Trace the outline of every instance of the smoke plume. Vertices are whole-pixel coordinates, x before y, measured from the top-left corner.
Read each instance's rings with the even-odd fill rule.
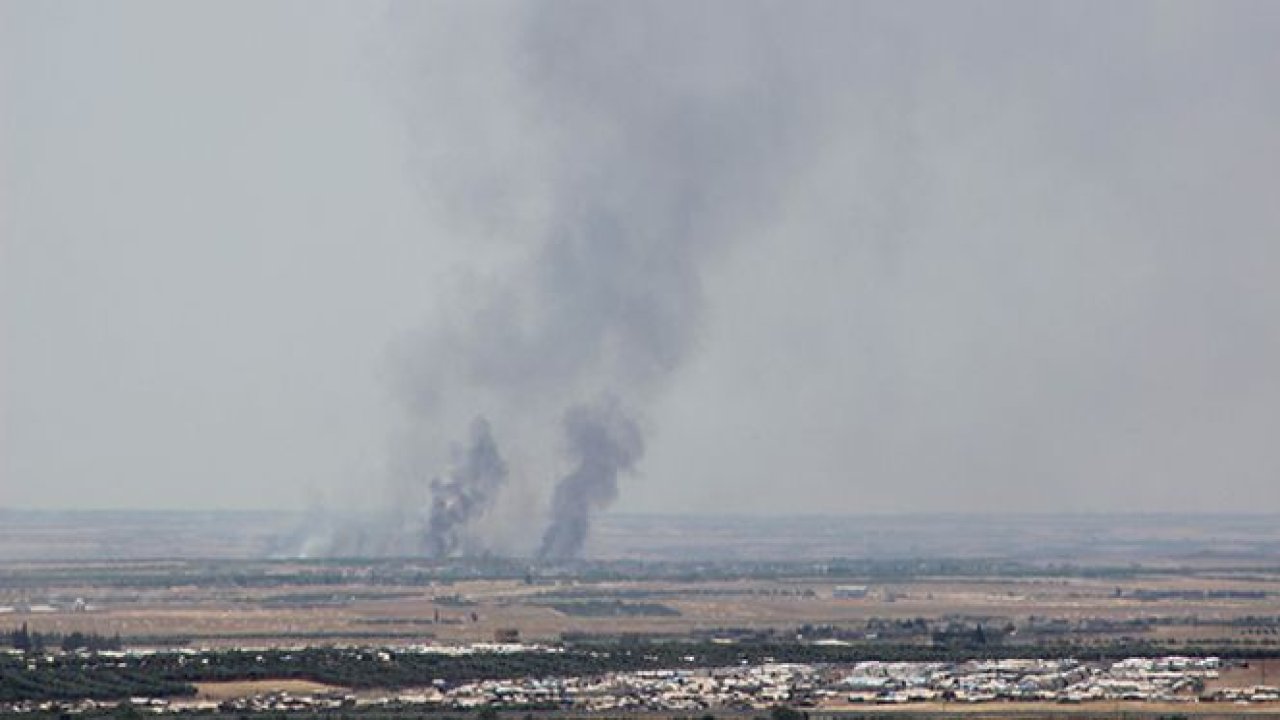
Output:
[[[576,461],[576,468],[558,483],[553,494],[551,523],[543,536],[538,557],[550,559],[564,559],[576,556],[581,550],[587,535],[591,511],[608,505],[616,499],[618,492],[618,474],[631,469],[643,456],[644,444],[639,427],[623,410],[615,399],[606,398],[594,404],[573,406],[566,412],[563,423],[568,452]]]
[[[426,537],[428,553],[433,557],[447,557],[455,553],[459,546],[461,533],[471,520],[488,509],[497,493],[505,483],[508,470],[495,442],[488,421],[481,416],[472,422],[470,442],[466,450],[456,449],[453,467],[447,476],[431,481],[432,503]]]
[[[466,258],[468,286],[402,358],[403,391],[430,442],[462,416],[484,413],[517,447],[508,456],[518,481],[539,482],[568,465],[575,468],[555,486],[540,555],[551,558],[570,558],[583,548],[591,513],[610,505],[618,496],[618,476],[639,462],[645,445],[638,423],[624,406],[642,414],[693,352],[704,312],[702,272],[767,213],[778,182],[789,175],[798,106],[794,101],[796,63],[768,41],[770,22],[714,11],[701,17],[640,7],[584,4],[540,10],[504,27],[497,59],[477,57],[463,80],[438,71],[453,64],[430,53],[458,52],[448,37],[432,37],[424,64],[432,89],[420,106],[410,104],[430,200],[448,209],[458,232],[479,238],[475,258]],[[457,533],[502,483],[487,484],[477,505],[467,485],[456,478],[436,483],[428,550],[436,555],[454,552]],[[557,419],[567,435],[567,458],[547,457]],[[448,36],[467,35],[469,22],[488,29],[495,18],[456,17]],[[715,26],[721,42],[708,46],[702,30]],[[501,108],[485,104],[493,97],[506,98]],[[497,256],[487,269],[478,259]],[[485,452],[498,455],[490,437]]]

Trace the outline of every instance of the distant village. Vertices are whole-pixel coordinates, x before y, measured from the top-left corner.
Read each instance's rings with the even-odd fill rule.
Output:
[[[1247,704],[1280,702],[1280,689],[1270,686],[1211,688],[1228,664],[1219,658],[1168,657],[1133,658],[1112,662],[1091,662],[1069,659],[1043,660],[1012,659],[957,662],[867,662],[841,666],[774,662],[725,668],[694,668],[603,673],[593,676],[529,678],[450,683],[439,680],[426,687],[393,691],[270,692],[227,700],[134,698],[129,701],[136,709],[160,714],[193,711],[217,711],[247,713],[356,708],[465,710],[478,708],[555,710],[577,712],[619,712],[688,713],[720,709],[751,710],[782,706],[836,710],[874,705],[924,703],[989,703],[1027,701],[1071,704],[1110,701]],[[50,712],[83,713],[113,707],[116,703],[80,701],[74,703],[28,702],[0,704],[0,713]],[[450,653],[467,654],[470,648],[449,649]]]

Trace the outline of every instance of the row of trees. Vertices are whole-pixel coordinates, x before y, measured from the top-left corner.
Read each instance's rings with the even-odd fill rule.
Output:
[[[180,681],[167,680],[163,676],[133,667],[113,667],[83,663],[45,663],[30,665],[10,658],[0,659],[0,702],[41,701],[72,701],[84,699],[109,700],[132,697],[159,697],[193,695],[196,688]]]
[[[26,652],[41,652],[50,648],[58,648],[65,651],[84,650],[115,650],[123,647],[120,635],[105,636],[94,633],[73,632],[68,634],[44,633],[30,630],[26,622],[7,634],[9,647]]]

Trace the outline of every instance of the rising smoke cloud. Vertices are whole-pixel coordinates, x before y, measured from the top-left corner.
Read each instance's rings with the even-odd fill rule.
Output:
[[[496,494],[506,482],[508,470],[495,442],[488,421],[482,417],[473,421],[469,446],[465,450],[456,449],[454,466],[446,476],[433,480],[431,484],[432,503],[426,535],[427,552],[433,557],[447,557],[457,552],[461,540],[460,533],[474,518],[489,508]]]
[[[460,138],[442,131],[436,115],[422,109],[420,169],[433,190],[479,218],[459,218],[461,230],[497,235],[515,258],[489,281],[472,283],[463,302],[425,332],[402,358],[402,390],[430,442],[459,415],[483,412],[516,444],[564,444],[566,455],[540,463],[528,460],[540,451],[518,452],[516,475],[540,485],[558,468],[571,467],[552,492],[550,519],[537,554],[545,558],[568,559],[582,552],[592,513],[609,506],[619,495],[618,476],[636,467],[645,447],[639,417],[691,355],[703,317],[702,269],[727,252],[747,225],[767,215],[771,195],[787,167],[796,109],[785,104],[794,86],[776,71],[789,67],[764,40],[769,23],[714,13],[722,43],[703,44],[698,26],[714,18],[690,24],[688,13],[576,4],[568,9],[548,8],[524,19],[509,39],[512,51],[526,60],[489,90],[510,100],[501,113],[521,112],[527,123],[522,146],[536,147],[532,176],[520,177],[519,153],[487,171],[483,153],[470,156],[462,169],[440,167]],[[472,482],[436,482],[427,552],[438,556],[455,552],[458,537],[483,511],[502,483],[484,480],[483,502],[470,503]],[[492,229],[493,219],[517,213],[502,200],[513,195],[542,209],[533,217]],[[460,131],[471,148],[496,144],[475,128],[491,124],[493,108],[480,107],[483,119]],[[541,431],[559,417],[565,437],[558,443]],[[487,431],[485,454],[498,455]],[[465,107],[475,88],[458,96]],[[568,32],[575,27],[592,27],[589,33]]]
[[[591,511],[611,504],[618,495],[618,474],[629,470],[641,459],[644,449],[644,441],[639,427],[622,409],[616,399],[606,398],[595,404],[573,406],[567,412],[563,421],[568,453],[576,459],[576,467],[557,484],[552,500],[552,520],[543,536],[538,557],[550,559],[565,559],[578,556],[586,539]]]

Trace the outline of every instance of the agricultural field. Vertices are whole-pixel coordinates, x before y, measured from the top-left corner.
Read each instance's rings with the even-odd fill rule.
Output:
[[[302,558],[279,552],[291,520],[273,516],[204,516],[190,523],[126,514],[101,517],[63,514],[53,518],[26,518],[7,526],[0,568],[0,667],[8,703],[35,696],[108,700],[118,695],[180,698],[198,708],[238,703],[248,695],[286,704],[291,696],[347,698],[375,704],[395,693],[432,696],[421,684],[444,681],[450,689],[478,679],[641,671],[672,667],[764,667],[776,662],[835,668],[865,661],[957,662],[969,659],[1077,658],[1101,664],[1133,656],[1223,657],[1230,661],[1203,691],[1275,686],[1280,665],[1280,537],[1270,519],[1134,518],[1118,529],[1082,517],[981,524],[967,518],[767,521],[768,539],[743,520],[654,519],[660,540],[645,552],[637,546],[643,527],[635,517],[602,524],[593,557],[550,564],[526,558]],[[1062,715],[1062,708],[1007,701],[990,707],[910,705],[918,714]],[[835,715],[889,715],[904,711],[890,706],[846,705],[837,697],[823,700],[811,711]],[[1135,716],[1161,709],[1148,704],[1113,708]],[[482,654],[515,643],[538,652]],[[1182,716],[1207,710],[1181,706],[1165,708]],[[451,648],[483,653],[453,658]],[[1275,710],[1271,704],[1246,709],[1250,713]],[[192,547],[211,548],[208,557],[191,553]]]
[[[537,642],[606,637],[702,638],[751,636],[831,642],[929,645],[968,642],[979,632],[987,645],[1151,643],[1170,650],[1210,646],[1256,650],[1280,649],[1280,523],[1271,518],[1130,518],[1118,528],[1092,518],[1015,518],[985,525],[964,517],[764,520],[773,549],[744,560],[730,549],[758,542],[756,525],[740,519],[653,518],[656,538],[647,554],[626,555],[643,528],[636,517],[601,524],[598,556],[567,564],[545,564],[518,558],[428,560],[423,558],[306,559],[270,555],[291,519],[261,514],[200,517],[186,524],[148,514],[59,514],[9,524],[0,563],[0,628],[25,626],[51,636],[91,633],[143,647],[380,643],[483,642],[503,634]],[[216,551],[208,558],[164,551],[203,547]],[[827,555],[809,555],[817,537]]]

